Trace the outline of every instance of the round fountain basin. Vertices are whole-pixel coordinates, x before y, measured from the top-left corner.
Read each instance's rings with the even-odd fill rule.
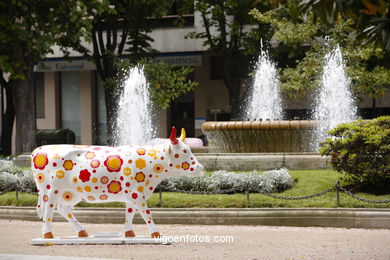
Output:
[[[239,153],[280,152],[284,153],[289,152],[314,152],[315,148],[312,138],[314,132],[323,121],[302,120],[282,121],[246,121],[206,122],[201,126],[209,141],[209,145],[213,152],[226,153]]]

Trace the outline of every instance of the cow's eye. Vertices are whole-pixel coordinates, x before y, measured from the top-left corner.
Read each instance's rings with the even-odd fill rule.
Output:
[[[185,149],[182,150],[184,151],[182,152],[187,153],[187,150]]]

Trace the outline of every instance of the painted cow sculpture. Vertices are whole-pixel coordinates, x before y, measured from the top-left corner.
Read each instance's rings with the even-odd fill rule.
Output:
[[[74,216],[71,210],[72,206],[81,201],[97,203],[102,202],[120,201],[126,203],[125,237],[131,237],[135,236],[132,226],[132,221],[137,209],[147,225],[152,238],[160,235],[155,225],[146,201],[152,194],[157,185],[164,179],[168,177],[187,174],[194,176],[201,175],[203,167],[196,159],[187,145],[183,143],[185,136],[184,128],[179,139],[176,138],[176,130],[173,126],[170,138],[170,143],[152,146],[120,146],[116,147],[96,146],[64,145],[50,145],[39,147],[32,152],[32,167],[39,195],[37,209],[39,217],[44,219],[42,231],[44,238],[52,238],[51,225],[55,208],[67,220],[72,224],[78,233],[79,237],[87,237],[88,234]]]

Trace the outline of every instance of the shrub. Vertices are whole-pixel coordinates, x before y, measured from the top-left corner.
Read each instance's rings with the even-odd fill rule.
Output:
[[[21,170],[16,173],[16,174],[18,181],[18,190],[23,192],[32,193],[36,193],[37,191],[36,183],[35,182],[32,171],[30,170]]]
[[[17,190],[19,191],[32,193],[37,191],[32,171],[29,169],[22,169],[13,165],[12,161],[0,159],[0,193]]]
[[[230,190],[230,193],[242,193],[248,190],[251,192],[263,192],[282,191],[292,187],[294,182],[287,169],[280,169],[276,170],[268,171],[261,174],[255,170],[249,174],[238,174],[233,172],[223,171],[218,171],[211,174],[211,176],[194,177],[186,176],[179,176],[166,179],[161,182],[156,190],[160,188],[164,191],[170,192],[174,191],[203,192],[219,192],[225,190]],[[23,169],[13,166],[13,164],[4,160],[0,160],[0,193],[16,190],[31,193],[36,192],[36,186],[31,169]]]
[[[212,173],[211,176],[194,177],[186,176],[180,176],[167,179],[160,183],[159,187],[156,190],[162,189],[162,191],[173,191],[204,192],[218,192],[226,190],[230,190],[230,193],[236,192],[237,193],[242,193],[248,190],[251,192],[257,192],[261,191],[264,192],[281,191],[292,187],[294,182],[287,169],[280,169],[269,171],[260,174],[256,170],[249,174],[237,174],[233,172],[228,172],[223,170]]]
[[[280,170],[273,170],[265,172],[262,176],[262,180],[267,180],[263,183],[272,183],[274,187],[272,190],[276,189],[279,192],[290,188],[292,187],[294,182],[292,178],[289,174],[287,170],[288,169],[282,169]]]
[[[334,129],[328,132],[332,136],[321,144],[320,154],[324,155],[330,155],[332,167],[337,171],[346,173],[345,179],[352,184],[367,184],[378,187],[390,187],[390,116],[383,116],[370,121],[357,121],[340,125]]]
[[[0,193],[3,193],[9,191],[13,191],[17,189],[17,177],[13,174],[6,172],[0,172]]]

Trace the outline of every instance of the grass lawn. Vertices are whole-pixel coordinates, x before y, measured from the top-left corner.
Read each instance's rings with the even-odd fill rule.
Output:
[[[201,195],[166,192],[162,193],[163,203],[163,207],[172,208],[196,207],[203,208],[209,208],[213,207],[220,208],[227,208],[231,207],[244,208],[249,206],[246,198],[246,194],[235,194]],[[313,194],[325,190],[334,186],[336,181],[341,178],[341,175],[331,170],[293,170],[289,171],[293,178],[297,181],[293,188],[278,194],[284,196],[303,196]],[[273,198],[260,194],[250,193],[250,207],[286,207],[290,208],[299,207],[321,207],[330,208],[337,207],[336,200],[336,192],[331,192],[322,196],[310,199],[291,201],[293,200],[284,200]],[[37,196],[24,193],[19,193],[19,201],[15,197],[15,192],[8,192],[0,196],[0,206],[7,206],[11,205],[18,206],[36,206],[37,200]],[[390,208],[390,203],[382,204],[373,204],[360,201],[350,197],[342,192],[340,195],[340,207],[353,208]],[[123,203],[116,202],[110,203],[89,203],[81,202],[76,206],[89,207],[124,207]],[[390,194],[378,196],[364,193],[358,193],[357,195],[364,198],[374,200],[381,200],[390,199]],[[158,207],[159,199],[159,194],[155,193],[148,201],[149,207]]]

